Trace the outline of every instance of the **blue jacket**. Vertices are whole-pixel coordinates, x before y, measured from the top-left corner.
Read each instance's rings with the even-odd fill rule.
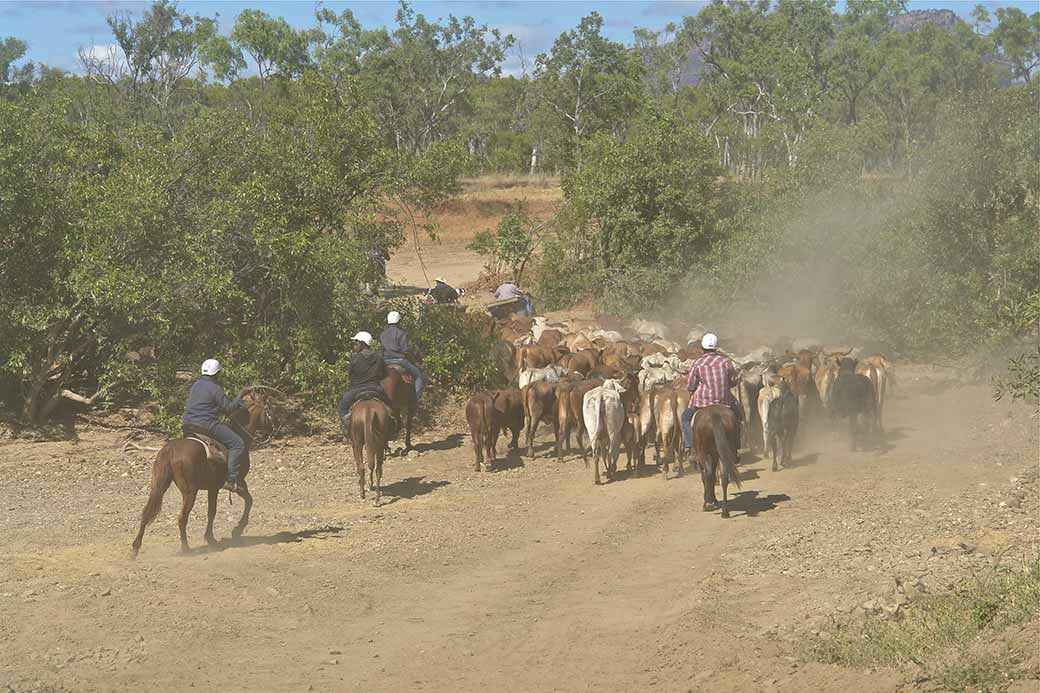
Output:
[[[416,356],[406,333],[401,327],[396,325],[390,325],[380,333],[379,341],[385,358],[396,358],[408,360]]]
[[[183,418],[183,423],[208,428],[220,422],[220,414],[230,415],[243,407],[244,403],[240,396],[233,399],[228,398],[220,385],[213,377],[203,375],[196,380],[191,387]]]

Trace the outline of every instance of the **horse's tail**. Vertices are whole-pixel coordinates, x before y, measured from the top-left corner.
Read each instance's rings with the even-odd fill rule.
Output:
[[[137,555],[141,545],[146,527],[154,520],[160,511],[163,497],[173,480],[172,458],[174,453],[171,444],[167,443],[158,453],[153,464],[149,496],[141,516],[139,531],[132,545],[133,556]]]
[[[173,480],[172,458],[173,454],[172,448],[167,444],[158,454],[153,464],[152,474],[148,501],[142,513],[142,522],[149,523],[160,513],[163,497]]]
[[[739,477],[736,467],[736,454],[718,411],[712,408],[710,412],[714,439],[722,468],[724,474],[735,484],[737,488],[741,488]]]
[[[373,411],[371,414],[362,417],[364,439],[364,452],[365,460],[370,469],[374,471],[376,450],[382,447],[382,445],[377,446],[374,423],[376,415]]]

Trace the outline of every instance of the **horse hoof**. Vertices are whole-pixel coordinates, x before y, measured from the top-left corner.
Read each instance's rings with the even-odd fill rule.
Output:
[[[704,503],[702,507],[702,512],[713,512],[718,510],[718,506],[713,503]]]
[[[217,546],[219,542],[218,543],[214,536],[209,536],[204,538],[208,546],[213,547]]]
[[[728,510],[723,510],[721,513],[721,517],[724,518],[729,518],[730,516]]]
[[[237,539],[241,537],[243,533],[243,529],[238,527],[237,527],[232,530],[231,535],[233,539]]]

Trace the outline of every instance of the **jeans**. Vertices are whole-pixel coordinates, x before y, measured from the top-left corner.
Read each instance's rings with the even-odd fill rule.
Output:
[[[216,423],[209,427],[210,434],[228,449],[227,479],[233,482],[237,481],[237,476],[241,458],[245,451],[245,444],[241,437],[230,427],[222,423]]]
[[[413,383],[417,400],[420,396],[425,383],[425,378],[420,368],[406,359],[400,358],[384,358],[385,363],[389,365],[396,365],[405,369],[414,379]]]
[[[366,383],[361,385],[347,389],[343,395],[337,406],[337,411],[338,415],[341,420],[348,414],[351,408],[361,395],[367,392],[372,392],[379,395],[379,399],[383,401],[389,408],[393,406],[384,392],[380,383]]]
[[[692,430],[692,421],[697,409],[695,408],[687,407],[681,416],[681,423],[684,441],[684,447],[687,451],[692,448],[693,437]]]
[[[684,449],[690,450],[693,444],[692,421],[698,408],[687,407],[681,416],[681,423],[684,441]],[[743,417],[743,412],[738,405],[731,407],[735,415],[736,449],[739,449],[740,433]]]

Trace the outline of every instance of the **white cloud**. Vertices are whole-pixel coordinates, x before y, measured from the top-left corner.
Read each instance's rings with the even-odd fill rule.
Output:
[[[113,43],[111,44],[93,45],[89,47],[81,47],[78,57],[96,64],[111,67],[122,66],[125,62],[125,54],[118,44]]]

